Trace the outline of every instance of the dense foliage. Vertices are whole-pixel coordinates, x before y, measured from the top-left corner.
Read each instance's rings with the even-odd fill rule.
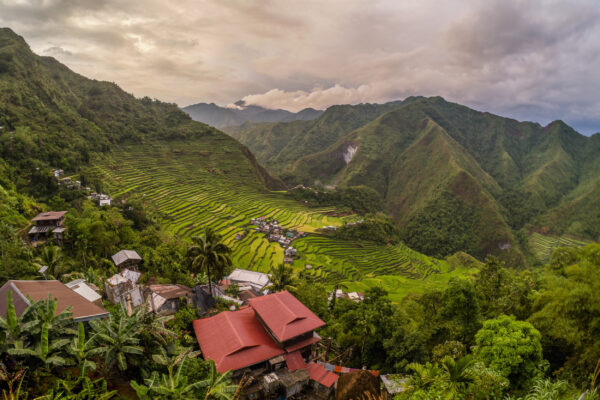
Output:
[[[376,213],[382,210],[382,200],[379,194],[371,188],[366,186],[361,186],[333,189],[334,190],[318,189],[314,189],[302,186],[298,186],[288,191],[288,194],[295,199],[311,207],[335,206],[341,211],[346,210],[349,212],[365,215],[371,213]]]

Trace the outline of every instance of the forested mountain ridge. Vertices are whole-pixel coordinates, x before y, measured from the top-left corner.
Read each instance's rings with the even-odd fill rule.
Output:
[[[165,103],[148,98],[138,99],[122,90],[115,84],[86,78],[74,72],[51,57],[41,57],[33,53],[23,39],[7,27],[0,30],[0,127],[0,156],[22,173],[15,177],[19,187],[30,186],[35,176],[21,177],[26,172],[36,175],[35,168],[44,165],[74,171],[89,161],[91,152],[106,152],[113,144],[126,143],[142,143],[152,140],[191,140],[214,141],[216,145],[231,148],[230,157],[253,172],[257,184],[274,188],[280,187],[279,181],[269,176],[246,147],[217,130],[204,124],[194,121],[174,104]]]
[[[221,128],[240,125],[247,122],[288,122],[296,120],[311,120],[319,117],[324,111],[308,108],[304,109],[296,113],[281,109],[269,109],[254,105],[247,105],[241,100],[235,103],[237,108],[222,107],[212,103],[198,103],[184,107],[183,110],[187,113],[196,121],[202,122],[215,127]]]
[[[289,184],[346,186],[367,185],[377,190],[383,198],[387,208],[404,232],[404,239],[410,246],[430,254],[445,255],[460,249],[482,257],[491,251],[504,258],[517,258],[525,243],[515,239],[515,234],[525,227],[561,234],[566,233],[596,240],[600,234],[600,207],[591,199],[600,192],[599,135],[584,137],[560,120],[543,127],[537,123],[521,122],[468,108],[439,98],[411,97],[402,102],[390,103],[393,107],[378,114],[367,116],[364,111],[365,105],[331,107],[316,121],[242,126],[228,132],[250,148],[271,172],[280,176]],[[339,115],[340,107],[359,115],[352,120],[357,124],[348,124],[346,115]],[[283,146],[271,145],[283,141]],[[313,135],[317,126],[319,134]]]

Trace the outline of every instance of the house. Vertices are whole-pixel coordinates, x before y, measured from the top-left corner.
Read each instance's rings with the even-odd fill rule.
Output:
[[[126,307],[129,312],[134,308],[142,304],[143,299],[141,290],[137,283],[141,275],[142,274],[138,272],[125,269],[120,273],[114,275],[105,281],[105,292],[109,300],[114,304],[121,304]]]
[[[12,292],[12,299],[17,315],[20,316],[25,310],[30,305],[34,302],[47,299],[48,295],[57,300],[56,315],[70,307],[73,318],[78,322],[82,322],[100,318],[108,317],[109,313],[105,309],[98,305],[93,303],[75,291],[56,280],[41,280],[37,281],[17,280],[8,280],[0,289],[0,315],[6,318],[7,308],[7,301],[8,291]]]
[[[290,293],[287,291],[282,291],[264,296],[253,298],[248,300],[249,304],[256,313],[256,317],[261,323],[278,345],[283,348],[289,353],[298,351],[305,357],[309,357],[312,345],[322,340],[314,331],[322,327],[326,324]]]
[[[284,263],[288,264],[292,264],[293,262],[293,258],[288,256],[285,256],[284,259]]]
[[[297,249],[293,247],[289,246],[285,251],[284,254],[289,257],[293,257],[297,256]]]
[[[207,285],[203,285],[207,287],[205,291],[202,285],[197,285],[194,289],[195,294],[194,305],[197,309],[200,309],[202,313],[206,313],[208,310],[216,305],[216,299],[211,295]]]
[[[318,363],[312,362],[307,365],[307,372],[308,372],[316,394],[322,398],[329,398],[332,392],[339,377],[340,376],[332,372],[326,370],[324,366]]]
[[[364,294],[360,292],[351,292],[349,293],[348,294],[348,298],[353,301],[358,302],[362,301],[364,298]]]
[[[65,284],[69,288],[79,294],[85,298],[89,301],[100,306],[102,305],[102,295],[98,293],[98,289],[94,284],[89,284],[83,279],[77,279]]]
[[[47,240],[50,232],[54,238],[61,246],[63,242],[65,229],[63,225],[67,211],[51,211],[40,213],[30,221],[35,225],[28,231],[28,235],[32,243],[34,243]]]
[[[147,286],[144,290],[144,297],[146,305],[150,311],[161,314],[173,314],[178,310],[181,303],[189,304],[193,304],[195,295],[191,288],[180,284],[156,284]]]
[[[314,330],[326,325],[304,305],[288,292],[286,291],[249,299],[249,306],[243,307],[236,311],[224,311],[212,317],[196,320],[193,324],[197,339],[204,356],[214,361],[220,373],[229,370],[240,371],[247,368],[255,370],[273,371],[278,363],[283,362],[278,357],[283,355],[286,363],[294,362],[301,367],[305,366],[304,358],[309,358],[313,344],[321,340]]]
[[[99,205],[100,207],[105,206],[111,206],[112,198],[107,195],[103,194],[100,194],[98,197]]]
[[[227,278],[230,284],[234,283],[241,287],[240,288],[244,287],[249,286],[260,291],[264,290],[265,286],[266,287],[272,284],[271,283],[268,275],[264,273],[236,268]]]
[[[136,270],[137,272],[138,266],[142,259],[136,251],[132,250],[122,250],[112,256],[112,259],[116,266],[120,269],[126,268]]]
[[[207,359],[212,359],[215,363],[217,370],[222,373],[229,370],[238,371],[247,368],[262,368],[267,369],[267,361],[284,354],[285,350],[278,346],[269,335],[255,316],[254,310],[250,307],[244,307],[236,311],[225,311],[211,317],[195,320],[192,324],[203,355]]]

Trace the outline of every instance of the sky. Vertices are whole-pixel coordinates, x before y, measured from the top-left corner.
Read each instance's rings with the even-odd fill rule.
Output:
[[[308,107],[323,109],[334,104],[379,103],[415,95],[438,96],[484,111],[545,124],[559,118],[585,134],[600,132],[600,6],[596,0],[545,1],[541,0],[464,0],[458,1],[408,0],[318,0],[177,0],[0,0],[0,26],[9,27],[25,38],[37,54],[54,57],[75,71],[88,77],[114,82],[138,97],[148,96],[184,106],[199,102],[213,102],[225,106],[243,98],[246,103],[295,111]]]

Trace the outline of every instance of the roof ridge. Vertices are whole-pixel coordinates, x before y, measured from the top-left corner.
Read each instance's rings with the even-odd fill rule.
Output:
[[[227,354],[228,355],[234,354],[235,353],[246,347],[241,338],[237,330],[234,326],[233,323],[229,317],[232,312],[224,312],[225,317],[228,323],[231,330],[234,334],[238,341],[239,345],[235,350]]]

